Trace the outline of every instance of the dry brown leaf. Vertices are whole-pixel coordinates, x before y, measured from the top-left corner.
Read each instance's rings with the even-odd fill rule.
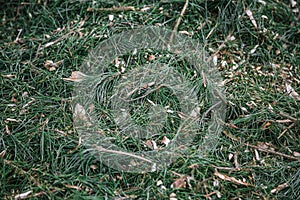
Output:
[[[145,143],[146,146],[152,149],[153,149],[152,143],[151,140],[148,139]]]
[[[167,146],[168,146],[170,142],[170,138],[169,140],[166,136],[164,136],[161,142],[162,143],[166,145]]]
[[[149,55],[148,60],[149,61],[151,61],[155,59],[155,56],[153,55]]]
[[[44,65],[49,71],[53,71],[56,70],[57,67],[62,63],[63,63],[64,60],[61,60],[57,62],[53,62],[52,60],[46,60],[45,64]]]
[[[266,122],[262,125],[261,129],[265,129],[272,124],[271,123],[271,122],[268,121]]]
[[[187,176],[183,176],[177,179],[171,184],[171,188],[186,188],[186,182]]]
[[[74,71],[70,74],[72,75],[68,78],[63,78],[63,80],[67,81],[78,82],[82,81],[86,75],[79,71]]]
[[[89,167],[93,170],[96,170],[98,168],[97,165],[92,165]]]
[[[216,171],[214,174],[216,176],[223,180],[231,182],[235,184],[247,186],[251,186],[252,185],[248,183],[237,179],[235,177],[231,177],[224,174],[222,174]]]

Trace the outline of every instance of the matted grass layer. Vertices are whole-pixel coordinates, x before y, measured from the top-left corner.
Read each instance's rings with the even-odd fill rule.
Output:
[[[119,32],[145,25],[161,26],[173,29],[185,2],[181,0],[171,1],[78,1],[74,0],[54,1],[29,0],[1,2],[0,51],[0,128],[0,199],[26,198],[35,199],[238,199],[295,199],[299,197],[300,107],[299,98],[296,93],[300,94],[299,17],[298,3],[291,1],[202,1],[190,0],[182,19],[178,30],[203,43],[208,53],[214,58],[224,79],[228,107],[224,130],[215,152],[205,159],[192,150],[189,156],[180,158],[165,170],[144,174],[132,174],[116,171],[102,164],[87,152],[73,128],[71,102],[73,83],[62,80],[78,69],[90,51],[102,41]],[[113,20],[109,20],[109,15],[113,15]]]

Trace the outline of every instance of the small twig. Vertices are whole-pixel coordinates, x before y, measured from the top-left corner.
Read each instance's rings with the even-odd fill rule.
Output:
[[[226,37],[224,42],[220,45],[214,54],[207,59],[207,62],[209,62],[214,58],[212,57],[216,56],[219,52],[225,45],[231,37],[232,33],[233,32],[230,32],[227,37]]]
[[[295,123],[293,123],[290,125],[285,129],[284,130],[277,138],[278,139],[279,139],[290,129],[294,126],[295,126]]]
[[[294,122],[295,122],[299,120],[281,111],[280,110],[278,114],[293,121]]]
[[[175,32],[177,31],[183,16],[184,15],[189,2],[189,0],[186,0],[186,1],[181,11],[180,16],[179,16],[173,29],[173,33],[172,31],[169,42],[169,46],[173,41]]]
[[[154,162],[145,158],[134,154],[121,151],[112,150],[101,147],[99,147],[95,145],[92,146],[99,151],[105,152],[108,153],[117,154],[124,155],[139,159],[146,162],[151,163],[152,163]]]
[[[82,140],[82,139],[83,138],[79,137],[78,143],[76,147],[73,149],[67,152],[67,154],[69,154],[73,152],[79,148],[81,144]]]
[[[75,33],[72,31],[68,33],[55,40],[44,45],[44,48],[46,48],[55,44],[68,37],[69,35]]]
[[[129,11],[134,11],[136,10],[135,7],[131,6],[127,6],[115,7],[115,6],[111,8],[87,8],[88,13],[89,12],[98,11],[107,11],[114,12]]]
[[[202,116],[201,121],[200,119],[200,124],[202,124],[204,120],[204,119],[208,114],[208,113],[214,109],[220,104],[221,104],[221,101],[218,102],[210,107]]]
[[[144,98],[153,92],[158,90],[162,87],[166,85],[162,84],[153,89],[147,92],[143,95],[139,97],[133,99],[127,100],[124,101],[129,102],[130,102],[138,100]],[[135,89],[134,91],[136,91]]]
[[[211,165],[216,169],[230,171],[241,171],[242,168],[240,166],[239,168],[233,167],[226,167]]]
[[[267,149],[262,148],[254,145],[242,143],[244,144],[241,145],[249,147],[254,148],[262,152],[270,153],[273,154],[286,158],[291,160],[295,160],[300,161],[300,158],[299,158],[292,156],[282,153]]]
[[[259,150],[259,151],[273,154],[286,158],[291,160],[295,160],[300,161],[300,158],[299,158],[285,154],[284,153],[276,152],[276,151],[263,148],[250,144],[249,144],[242,142],[242,146],[245,146]],[[225,131],[223,131],[224,135],[237,142],[241,140],[240,139],[238,136],[238,138],[230,136],[230,134]]]
[[[40,184],[38,179],[37,179],[28,172],[17,166],[18,165],[13,164],[13,162],[9,160],[3,159],[2,161],[6,164],[10,166],[15,169],[16,174],[27,176],[28,176],[29,181],[30,181],[35,185],[38,187],[41,187],[41,184]]]

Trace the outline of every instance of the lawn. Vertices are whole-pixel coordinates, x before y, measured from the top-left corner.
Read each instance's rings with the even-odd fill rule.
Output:
[[[199,0],[125,1],[57,0],[53,1],[34,0],[22,1],[13,0],[1,3],[0,56],[0,199],[171,199],[297,199],[300,195],[300,44],[299,3],[293,0],[279,1],[272,0],[212,1]],[[78,102],[95,102],[88,109],[97,112],[97,127],[92,127],[102,136],[89,143],[76,122],[78,111],[85,112],[80,104],[74,104],[74,100],[87,71],[83,71],[86,61],[94,50],[119,35],[123,42],[129,35],[121,35],[124,31],[143,30],[143,27],[150,27],[154,30],[165,30],[173,38],[165,43],[180,44],[181,38],[201,45],[201,52],[205,51],[205,58],[195,59],[199,65],[212,66],[222,88],[221,100],[226,107],[219,110],[224,118],[218,122],[223,128],[209,132],[207,123],[215,118],[211,110],[216,110],[210,98],[210,81],[206,82],[206,75],[199,71],[185,59],[165,49],[161,52],[153,47],[113,57],[108,52],[116,47],[99,48],[109,61],[104,69],[99,58],[97,72],[91,71],[88,77],[102,78],[93,98],[81,98]],[[176,132],[184,123],[185,116],[181,114],[192,101],[194,96],[184,102],[163,84],[156,87],[155,83],[162,77],[167,76],[166,81],[185,92],[190,87],[194,87],[203,118],[201,131],[193,125],[188,126],[188,132],[195,137],[190,144],[181,138],[182,153],[165,166],[147,171],[127,171],[110,162],[103,162],[93,148],[93,144],[109,140],[122,149],[135,153],[163,151],[172,139],[176,138]],[[128,128],[126,137],[117,131],[126,128],[128,124],[116,126],[118,120],[122,120],[120,98],[128,89],[135,103],[128,102],[131,120],[138,127],[146,127],[154,121],[166,120],[161,130],[145,139],[129,135],[136,130],[142,132],[144,128]],[[217,138],[210,147],[215,149],[204,155],[199,150],[204,138],[202,133],[216,134]],[[111,159],[116,162],[131,156],[116,150],[106,150],[104,160]],[[134,84],[123,81],[122,77],[133,79],[133,83],[141,84],[141,78],[146,80],[141,91],[134,90]],[[157,64],[158,70],[145,73],[146,69]],[[155,115],[165,108],[169,109],[166,116]],[[172,69],[165,73],[165,65],[172,62]],[[148,159],[138,156],[133,165]],[[86,127],[86,115],[79,115]],[[87,87],[99,80],[89,79]],[[158,110],[152,109],[155,104],[163,105]],[[111,87],[119,83],[118,93]],[[175,78],[165,75],[179,73]],[[180,78],[190,82],[181,84]],[[146,36],[141,45],[148,43]],[[101,152],[105,149],[95,148]]]

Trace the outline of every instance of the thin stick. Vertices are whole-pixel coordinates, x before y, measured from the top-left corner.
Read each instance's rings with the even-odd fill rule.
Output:
[[[279,139],[290,129],[296,124],[294,123],[293,123],[290,125],[285,129],[284,130],[277,138],[278,139]]]
[[[139,97],[133,99],[127,100],[124,101],[129,102],[130,102],[138,100],[144,98],[153,92],[154,92],[167,85],[162,84],[153,89],[147,92],[143,95]]]
[[[292,156],[282,153],[267,149],[262,148],[254,145],[248,144],[247,144],[243,142],[242,145],[243,146],[245,146],[259,150],[259,151],[273,154],[286,158],[291,160],[295,160],[300,161],[300,158],[299,158]],[[232,137],[225,131],[223,131],[224,135],[237,142],[240,141],[240,138]]]
[[[186,0],[186,1],[181,11],[180,16],[179,16],[173,29],[173,31],[170,37],[169,44],[170,45],[173,41],[175,32],[176,32],[178,28],[182,18],[185,13],[187,7],[189,2],[189,0]]]
[[[228,41],[230,38],[232,34],[232,32],[230,32],[227,37],[226,37],[224,42],[220,45],[215,53],[207,59],[207,62],[210,62],[214,56],[216,56],[225,45]]]
[[[135,7],[131,6],[128,6],[116,7],[115,6],[111,8],[88,8],[87,10],[88,12],[99,11],[109,11],[114,12],[129,11],[135,11]]]
[[[299,158],[292,156],[282,153],[267,149],[261,148],[257,146],[249,144],[242,143],[244,144],[241,145],[249,147],[254,148],[262,152],[270,153],[273,154],[286,158],[291,160],[295,160],[300,161],[300,158]]]
[[[124,155],[139,159],[149,163],[153,163],[154,162],[143,157],[133,154],[121,151],[112,150],[101,147],[99,147],[95,145],[93,145],[93,147],[100,151],[108,153],[110,153]]]
[[[299,120],[281,111],[278,113],[278,114],[293,121],[294,122],[298,121]]]

